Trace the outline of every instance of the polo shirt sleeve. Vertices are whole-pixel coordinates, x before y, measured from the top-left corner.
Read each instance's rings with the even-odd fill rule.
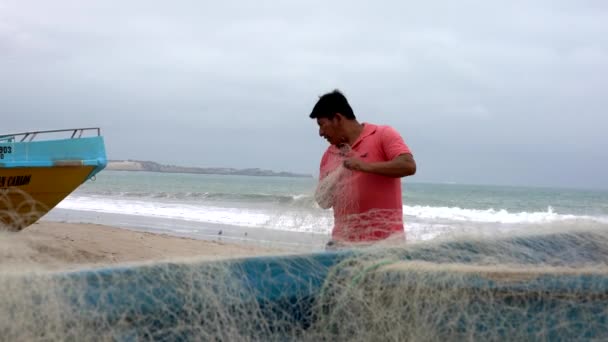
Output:
[[[411,154],[411,151],[404,141],[400,134],[393,128],[387,125],[382,132],[382,140],[381,145],[387,159],[388,161],[392,160],[398,156],[404,154]]]
[[[329,150],[327,150],[323,155],[321,160],[320,167],[319,180],[321,180],[327,176],[330,172],[329,165]]]

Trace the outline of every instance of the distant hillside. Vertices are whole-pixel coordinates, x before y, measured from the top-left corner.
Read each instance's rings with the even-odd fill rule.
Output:
[[[144,171],[170,173],[212,174],[225,175],[267,176],[292,177],[311,178],[312,175],[292,173],[290,172],[278,172],[256,168],[241,169],[227,168],[211,168],[189,167],[170,165],[165,165],[150,161],[122,160],[110,160],[105,170],[126,171]]]

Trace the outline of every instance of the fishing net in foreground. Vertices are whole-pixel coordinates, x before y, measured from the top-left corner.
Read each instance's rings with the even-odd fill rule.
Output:
[[[571,340],[608,339],[608,234],[605,226],[591,227],[493,237],[469,236],[440,241],[413,243],[397,247],[380,246],[315,254],[252,258],[211,262],[199,261],[153,263],[143,265],[90,269],[67,272],[13,272],[0,275],[0,336],[6,340],[163,340],[252,341],[298,340],[307,341],[432,341],[445,339],[488,340]]]
[[[28,193],[16,188],[0,188],[0,231],[18,231],[29,225],[37,220],[46,213],[48,212],[48,208],[42,203],[33,199]]]

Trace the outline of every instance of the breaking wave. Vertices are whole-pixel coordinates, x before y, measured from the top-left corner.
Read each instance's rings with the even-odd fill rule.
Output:
[[[87,196],[70,196],[57,206],[63,209],[166,218],[208,223],[304,232],[328,232],[331,226],[332,218],[331,211],[326,211],[316,208],[312,205],[274,206],[259,207],[219,206],[204,202],[172,202],[156,200],[152,198],[144,199],[91,197]],[[510,212],[504,209],[465,209],[456,207],[406,206],[402,207],[406,226],[422,222],[426,225],[440,225],[487,224],[543,224],[561,222],[589,221],[599,223],[608,223],[608,216],[589,216],[557,213],[549,206],[546,211],[530,212]],[[313,200],[306,197],[292,199],[292,203]]]

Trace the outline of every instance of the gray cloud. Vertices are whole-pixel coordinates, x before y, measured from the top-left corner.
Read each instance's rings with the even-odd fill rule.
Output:
[[[608,140],[605,136],[608,78],[608,6],[601,1],[512,1],[502,5],[482,1],[438,2],[387,2],[373,4],[362,1],[251,2],[229,1],[220,3],[136,1],[132,2],[102,1],[78,4],[68,1],[6,1],[0,5],[0,100],[4,131],[99,125],[103,129],[110,158],[134,158],[203,166],[259,167],[315,173],[325,143],[318,138],[315,123],[306,117],[319,94],[337,87],[345,92],[361,120],[394,125],[414,150],[420,168],[415,180],[563,186],[607,187]]]

